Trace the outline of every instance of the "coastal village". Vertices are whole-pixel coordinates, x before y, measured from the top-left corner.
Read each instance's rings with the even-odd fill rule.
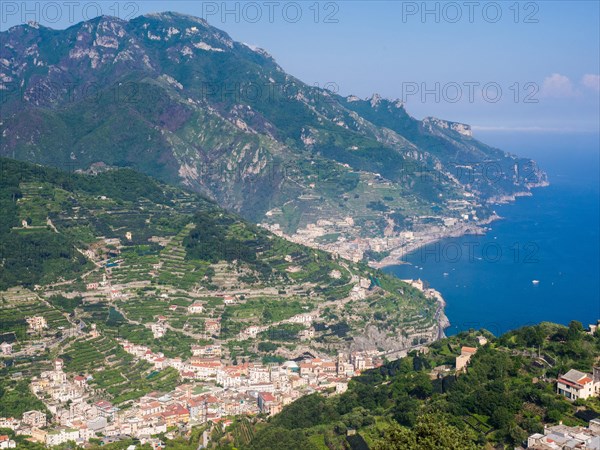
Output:
[[[171,371],[177,374],[176,388],[168,391],[152,391],[138,398],[115,404],[107,393],[95,385],[95,378],[104,376],[102,370],[68,371],[66,362],[59,356],[52,361],[52,369],[43,371],[31,379],[30,390],[43,403],[51,415],[35,410],[25,412],[22,418],[0,417],[0,428],[8,428],[50,447],[72,441],[82,445],[95,438],[107,443],[129,437],[135,437],[158,448],[161,444],[158,434],[173,437],[197,425],[209,424],[208,429],[227,426],[235,416],[273,415],[298,398],[317,392],[327,395],[339,394],[346,391],[350,379],[366,370],[378,367],[384,363],[385,353],[375,348],[340,352],[334,357],[326,357],[313,352],[305,344],[294,358],[280,362],[264,363],[259,360],[232,360],[226,347],[227,341],[220,338],[222,323],[220,315],[209,312],[205,294],[196,294],[186,299],[187,306],[172,303],[177,292],[167,290],[157,297],[165,311],[142,325],[152,332],[154,340],[164,339],[171,329],[174,317],[199,318],[203,332],[194,335],[199,343],[190,345],[191,358],[171,357],[146,345],[118,337],[114,340],[121,350],[147,366],[147,378]],[[67,342],[99,343],[104,333],[96,324],[59,317],[54,313],[41,312],[24,317],[29,335],[36,338],[28,344],[4,341],[0,345],[1,356],[8,360],[21,356],[39,354],[45,350],[58,349]],[[98,248],[85,252],[98,266],[86,277],[84,298],[91,305],[100,300],[122,305],[134,300],[132,294],[139,285],[136,281],[125,283],[119,282],[119,271],[127,267],[127,262],[120,256],[120,240],[105,240],[103,250],[111,258],[98,260]],[[241,328],[236,337],[237,342],[261,340],[277,324],[300,327],[299,342],[309,344],[315,336],[315,322],[320,319],[318,311],[308,311],[294,315],[277,323],[252,325]],[[362,300],[372,295],[372,280],[352,275],[348,301]],[[245,294],[218,294],[224,309],[244,304]],[[44,304],[43,299],[35,294],[19,294],[13,291],[15,306],[37,302]],[[442,311],[444,301],[435,290],[427,289],[419,279],[411,284],[432,298]],[[151,276],[164,268],[163,264],[156,264],[149,269]],[[329,276],[338,280],[342,273],[334,270]],[[62,338],[49,337],[59,330]],[[439,334],[436,327],[428,341]],[[126,240],[132,240],[131,233],[126,233]],[[10,440],[0,446],[12,445]],[[294,262],[290,256],[285,261]]]
[[[161,446],[160,440],[152,436],[163,433],[170,437],[192,426],[209,423],[213,426],[224,427],[231,423],[231,417],[242,415],[275,415],[285,406],[301,396],[316,392],[328,395],[342,393],[347,389],[349,379],[362,371],[382,365],[382,360],[367,354],[340,354],[335,361],[309,357],[276,365],[265,365],[258,363],[227,365],[218,359],[219,348],[195,347],[195,356],[184,362],[179,358],[166,358],[161,354],[155,354],[147,347],[123,341],[119,342],[127,352],[151,363],[156,370],[172,367],[178,370],[181,382],[172,392],[151,392],[123,407],[117,407],[92,389],[89,384],[94,374],[65,374],[62,358],[53,361],[53,370],[43,372],[31,381],[31,391],[46,405],[52,416],[52,421],[42,411],[27,411],[21,419],[0,417],[0,428],[8,428],[50,447],[70,441],[82,444],[99,437],[106,443],[128,437],[138,437],[141,443],[150,443],[156,448]]]
[[[203,438],[205,443],[213,427],[226,428],[236,416],[258,416],[267,417],[278,413],[285,406],[302,396],[317,392],[327,396],[346,392],[350,379],[364,371],[381,366],[384,361],[374,352],[339,353],[335,359],[318,358],[307,355],[278,364],[264,364],[256,362],[229,364],[222,361],[220,345],[196,345],[192,347],[193,356],[186,360],[165,357],[162,353],[153,352],[149,347],[121,339],[117,342],[128,353],[151,364],[156,373],[171,367],[178,372],[179,383],[173,390],[166,392],[152,391],[135,400],[116,407],[103,393],[90,387],[96,373],[65,373],[64,360],[57,358],[52,363],[52,368],[31,379],[30,388],[33,394],[43,402],[50,414],[35,410],[27,411],[22,418],[0,417],[0,428],[9,428],[19,435],[26,435],[32,441],[51,447],[71,441],[83,446],[93,438],[108,443],[132,437],[157,449],[164,445],[158,435],[170,438],[188,431],[194,426],[207,425]],[[588,427],[571,427],[560,424],[546,427],[543,432],[530,435],[527,448],[538,450],[576,449],[585,450],[600,450],[600,419],[592,419]],[[590,374],[571,369],[556,380],[556,392],[571,401],[600,396],[600,366]],[[432,379],[452,373],[458,377],[468,369],[471,358],[489,341],[482,335],[478,335],[476,347],[462,346],[453,366],[438,366],[429,373]],[[7,436],[0,436],[0,448],[14,448],[16,443]],[[11,344],[4,343],[0,346],[3,356],[11,356]],[[35,320],[29,326],[43,326],[45,321]],[[99,331],[93,326],[90,332],[91,337],[97,337]],[[428,347],[422,347],[417,351],[427,353]]]
[[[286,234],[277,223],[265,222],[259,225],[277,235],[296,243],[320,249],[354,262],[361,262],[367,253],[384,255],[379,261],[371,260],[370,264],[374,267],[382,267],[386,265],[395,264],[405,255],[416,249],[435,242],[443,238],[461,236],[467,234],[483,234],[486,230],[485,226],[500,217],[495,214],[484,220],[479,219],[476,210],[480,205],[472,203],[466,200],[450,202],[458,217],[426,216],[415,218],[417,222],[412,229],[399,232],[394,231],[393,223],[389,223],[382,236],[368,237],[360,237],[360,230],[351,216],[337,219],[320,219],[297,230],[292,234]],[[272,217],[277,212],[269,211],[266,216]]]
[[[264,418],[277,414],[282,408],[303,396],[318,392],[329,397],[347,391],[349,380],[367,370],[381,367],[388,358],[403,357],[409,350],[428,353],[427,343],[443,337],[445,301],[440,294],[420,280],[402,280],[438,304],[436,335],[427,337],[424,343],[406,347],[393,354],[376,349],[339,351],[335,357],[312,354],[308,349],[284,361],[267,363],[252,359],[234,360],[229,355],[225,340],[220,339],[222,321],[218,315],[207,314],[208,303],[201,294],[190,297],[185,306],[171,302],[176,293],[166,291],[159,295],[164,313],[153,316],[153,321],[144,323],[155,340],[163,339],[172,328],[171,324],[175,313],[202,319],[204,333],[197,337],[210,338],[210,342],[191,344],[189,358],[171,357],[146,345],[121,337],[115,338],[116,345],[133,359],[133,365],[140,361],[147,366],[147,379],[169,371],[176,374],[176,382],[173,389],[150,391],[126,401],[118,402],[95,384],[95,378],[104,376],[101,370],[68,371],[64,360],[58,356],[52,362],[52,367],[31,378],[29,389],[43,403],[50,414],[39,410],[26,411],[20,418],[0,417],[0,426],[50,447],[72,441],[82,445],[96,439],[105,444],[133,437],[156,448],[162,448],[161,436],[168,439],[188,433],[194,426],[206,426],[202,440],[206,443],[215,427],[225,430],[235,417],[243,416]],[[30,336],[52,335],[48,331],[59,327],[62,337],[37,339],[26,345],[4,341],[0,345],[1,357],[8,359],[20,355],[32,355],[61,345],[65,339],[95,343],[102,339],[103,331],[94,324],[67,320],[68,326],[57,327],[57,316],[40,313],[24,317]],[[87,255],[98,263],[92,273],[104,275],[92,277],[85,283],[86,297],[93,302],[103,297],[114,303],[132,301],[135,282],[119,283],[119,270],[127,266],[119,251],[119,239],[105,242],[110,259],[98,261],[96,252],[89,251]],[[593,422],[589,428],[556,426],[530,437],[530,448],[541,450],[560,449],[558,435],[566,442],[580,442],[588,446],[580,449],[598,449],[592,446],[600,437],[598,423]],[[600,368],[590,374],[571,369],[556,380],[556,393],[572,401],[600,395]],[[434,379],[452,374],[459,377],[468,370],[471,359],[489,340],[479,334],[476,346],[461,346],[453,364],[434,367],[429,375]],[[299,339],[308,344],[315,336],[315,323],[319,315],[316,310],[293,315],[278,323],[300,326]],[[353,275],[348,300],[361,300],[372,295],[373,281]],[[267,338],[271,325],[251,325],[241,328],[236,337],[237,342]],[[222,294],[220,298],[224,308],[240,305],[245,297],[239,293]],[[0,436],[0,448],[12,448],[17,444],[7,436]],[[159,272],[164,265],[156,263],[149,272]],[[329,275],[335,279],[341,276],[340,271]],[[590,332],[595,331],[596,325],[590,325]],[[131,241],[132,235],[127,232],[126,239]],[[292,264],[294,259],[285,257]]]
[[[290,281],[274,286],[242,282],[250,270],[232,262],[210,264],[210,275],[198,276],[196,270],[207,268],[186,259],[183,241],[194,227],[189,223],[175,236],[152,236],[147,240],[161,248],[155,255],[145,256],[134,232],[122,228],[120,238],[98,236],[96,242],[80,252],[87,258],[91,268],[80,279],[26,288],[13,288],[1,294],[7,317],[16,318],[27,328],[19,337],[0,335],[0,365],[8,367],[11,380],[25,380],[29,391],[45,407],[26,411],[19,417],[0,417],[0,427],[12,430],[14,434],[51,447],[69,442],[106,444],[131,438],[161,449],[163,441],[189,435],[193,427],[203,428],[201,445],[206,445],[213,430],[224,430],[240,416],[264,420],[298,399],[314,393],[330,396],[345,393],[352,378],[410,353],[428,354],[428,345],[444,337],[443,331],[449,324],[444,314],[445,300],[423,280],[403,280],[384,289],[377,274],[365,274],[356,262],[362,262],[366,251],[386,252],[391,240],[340,240],[315,245],[315,239],[355,225],[351,217],[341,221],[322,221],[299,231],[296,241],[335,253],[325,277],[342,292],[328,298],[315,292],[318,283],[300,278],[311,260],[292,250],[277,255],[281,270]],[[600,394],[600,371],[588,374],[572,369],[557,379],[557,393],[572,401]],[[455,362],[432,367],[428,374],[431,380],[467,374],[472,357],[489,342],[487,337],[478,334],[475,344],[454,347],[448,354]],[[368,319],[367,326],[354,336],[336,335],[339,316],[356,320]],[[408,231],[397,238],[409,245],[420,245],[438,235]],[[460,220],[444,221],[442,233],[455,229],[463,233],[464,227],[475,226],[476,217],[464,217]],[[35,368],[15,369],[20,360],[42,360]],[[6,435],[0,435],[0,449],[16,447],[16,442]],[[292,329],[295,334],[292,339],[277,339],[277,332]],[[406,309],[395,301],[410,295],[414,302]],[[380,330],[373,322],[387,322],[391,319],[399,320]],[[264,316],[277,309],[284,310],[277,318]],[[332,340],[317,340],[331,328]],[[573,435],[588,435],[596,431],[574,430]],[[535,437],[537,446],[546,442],[544,435]],[[63,307],[71,301],[76,305],[71,311]],[[270,344],[271,350],[260,350],[261,344]],[[51,300],[64,302],[61,309]],[[168,348],[175,339],[179,345]]]

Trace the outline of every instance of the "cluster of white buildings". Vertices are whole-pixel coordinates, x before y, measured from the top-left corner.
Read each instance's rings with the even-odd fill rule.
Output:
[[[340,353],[335,360],[312,358],[299,361],[287,361],[281,364],[246,363],[234,365],[227,364],[220,360],[221,350],[220,344],[196,345],[192,347],[193,356],[185,361],[180,358],[167,358],[161,353],[155,353],[147,347],[123,340],[119,341],[127,352],[154,365],[155,370],[162,370],[170,366],[178,371],[182,379],[194,386],[203,386],[210,391],[194,397],[185,384],[176,390],[185,390],[188,395],[185,402],[179,402],[180,406],[188,409],[189,415],[183,422],[201,423],[222,418],[230,415],[263,413],[273,414],[279,411],[283,406],[304,395],[318,391],[343,392],[347,389],[349,379],[362,371],[381,365],[383,361],[377,358],[377,352],[354,352],[350,354]],[[154,413],[164,412],[157,398],[149,403],[143,398],[138,406],[141,411],[137,418],[144,418],[149,410]],[[192,403],[202,401],[205,407],[202,411],[194,409]],[[169,398],[173,399],[176,395],[170,393]],[[127,410],[135,411],[135,407]]]
[[[40,411],[29,411],[20,419],[0,418],[0,427],[6,427],[48,446],[56,446],[72,440],[81,445],[98,436],[118,439],[124,435],[136,437],[145,442],[150,442],[153,435],[167,432],[169,427],[210,422],[226,425],[229,417],[237,415],[276,414],[285,406],[301,396],[315,392],[340,393],[346,391],[349,379],[362,371],[382,364],[375,352],[340,353],[336,359],[307,358],[299,361],[287,361],[282,364],[245,363],[237,365],[229,365],[220,360],[221,350],[220,344],[196,345],[192,347],[193,356],[184,362],[181,358],[166,358],[163,354],[152,352],[148,347],[120,340],[120,344],[129,353],[152,364],[157,371],[171,366],[178,371],[183,382],[173,390],[166,393],[152,392],[135,401],[122,410],[106,400],[99,400],[88,386],[91,376],[69,376],[64,372],[62,359],[54,360],[52,369],[32,379],[31,390],[46,406],[53,417],[50,425],[45,413]],[[11,448],[15,441],[0,442],[1,448]]]
[[[600,419],[594,419],[589,422],[589,427],[571,427],[561,424],[553,426],[546,426],[543,433],[537,433],[529,436],[527,444],[527,449],[538,450],[600,450]]]
[[[300,332],[299,337],[304,340],[314,337],[315,333],[311,326],[318,318],[317,314],[313,312],[298,314],[288,319],[282,321],[279,323],[299,324],[304,326],[306,329]],[[260,333],[268,331],[273,324],[268,325],[251,325],[244,329],[239,333],[238,338],[240,340],[252,339],[257,338]]]
[[[43,401],[53,418],[52,426],[49,426],[46,413],[34,410],[25,412],[20,420],[11,418],[0,418],[0,427],[10,428],[20,435],[30,436],[33,441],[42,443],[48,446],[55,446],[70,441],[74,441],[80,444],[86,443],[100,432],[104,433],[109,421],[113,419],[118,409],[106,401],[90,402],[89,378],[79,375],[71,378],[63,371],[63,362],[60,358],[53,361],[53,370],[42,372],[39,377],[34,377],[31,382],[30,389],[39,399]]]
[[[283,237],[291,241],[314,248],[318,248],[352,261],[357,262],[362,260],[366,251],[382,252],[406,246],[417,241],[426,240],[430,235],[443,233],[450,229],[463,225],[471,220],[478,221],[475,208],[479,205],[473,200],[448,200],[448,207],[458,217],[430,216],[415,217],[415,231],[407,231],[397,232],[391,224],[383,233],[383,237],[359,238],[361,231],[352,217],[333,219],[320,219],[299,229],[291,236],[283,233],[278,223],[261,223],[260,226],[279,236]],[[333,236],[338,235],[334,242],[321,242],[322,236]],[[265,213],[268,218],[281,214],[280,208]],[[435,219],[439,225],[428,224],[430,219]]]
[[[275,234],[297,243],[311,247],[330,251],[334,254],[356,262],[362,260],[364,252],[370,248],[369,244],[366,240],[356,239],[348,240],[343,234],[350,234],[359,235],[358,230],[354,226],[354,221],[352,217],[348,217],[338,220],[332,220],[322,219],[318,220],[316,224],[309,224],[304,228],[298,229],[295,234],[291,236],[285,235],[278,224],[263,223],[259,225]],[[326,235],[333,235],[340,234],[334,243],[319,243],[318,239]],[[271,212],[271,216],[276,213]]]

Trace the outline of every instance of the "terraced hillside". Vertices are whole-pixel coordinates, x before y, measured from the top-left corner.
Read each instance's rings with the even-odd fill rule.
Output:
[[[307,353],[331,356],[342,350],[372,350],[386,355],[437,339],[444,324],[438,300],[399,280],[358,263],[352,263],[325,252],[287,241],[222,209],[198,195],[170,187],[128,170],[108,170],[94,175],[74,174],[3,159],[0,198],[10,214],[3,216],[2,243],[10,243],[22,238],[23,247],[4,246],[0,313],[3,339],[15,343],[9,372],[26,370],[30,376],[48,366],[52,357],[62,357],[69,372],[91,375],[90,386],[117,402],[125,402],[159,386],[172,384],[178,375],[163,369],[154,374],[147,362],[123,351],[123,341],[143,345],[170,358],[190,358],[193,346],[216,346],[223,361],[253,360],[274,361]],[[24,276],[18,269],[35,257],[41,270]],[[44,326],[35,329],[25,320],[37,317],[44,318]],[[34,240],[30,237],[39,232],[55,239]],[[54,251],[56,241],[64,245]]]

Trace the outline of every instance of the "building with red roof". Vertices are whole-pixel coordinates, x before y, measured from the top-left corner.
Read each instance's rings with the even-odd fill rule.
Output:
[[[600,368],[595,367],[593,375],[588,374],[574,369],[569,370],[568,372],[558,378],[557,383],[557,393],[565,397],[570,400],[574,401],[578,399],[586,399],[600,394]]]

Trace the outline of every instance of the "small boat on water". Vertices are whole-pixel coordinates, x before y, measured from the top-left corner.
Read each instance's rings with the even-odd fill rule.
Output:
[[[532,284],[535,285],[539,284],[539,280],[532,280]]]

